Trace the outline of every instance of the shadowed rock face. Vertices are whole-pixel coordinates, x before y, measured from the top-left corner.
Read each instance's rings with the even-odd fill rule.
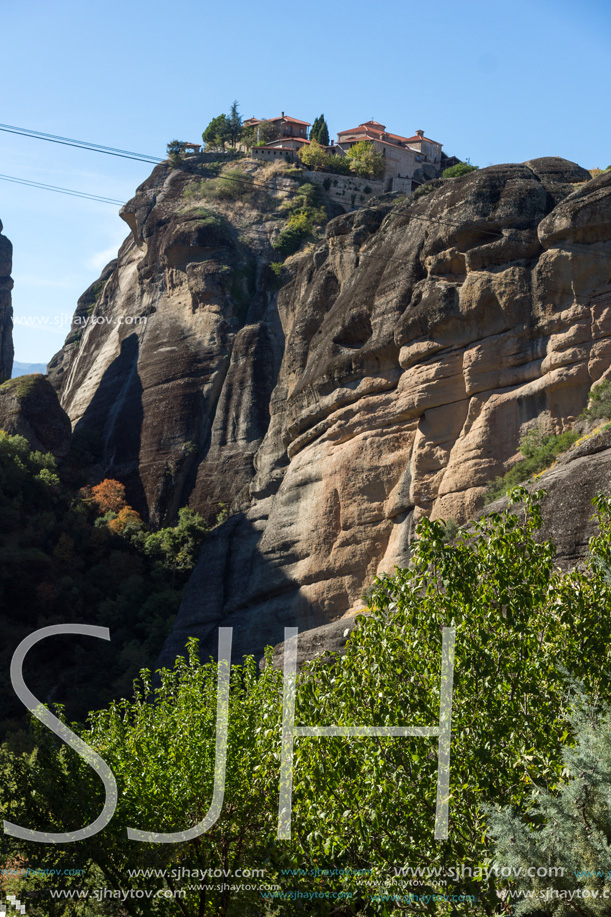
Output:
[[[71,425],[68,417],[60,406],[56,393],[44,375],[40,374],[22,376],[8,381],[0,386],[0,429],[10,434],[24,436],[34,449],[51,453],[58,458],[64,458],[69,451],[71,436]]]
[[[12,333],[13,324],[12,320],[13,312],[11,304],[11,291],[13,287],[13,282],[11,277],[12,263],[12,246],[10,242],[5,236],[1,235],[3,227],[0,220],[0,380],[11,378],[14,355]]]
[[[233,624],[236,656],[281,642],[285,624],[309,630],[338,620],[362,606],[360,595],[376,574],[407,562],[414,523],[423,514],[465,521],[481,507],[487,482],[515,462],[520,435],[532,423],[540,421],[558,433],[570,425],[585,405],[590,385],[609,374],[611,347],[611,173],[588,182],[589,174],[573,163],[551,158],[494,167],[424,189],[404,200],[389,195],[328,223],[325,242],[295,262],[292,278],[275,297],[266,293],[260,265],[269,255],[265,225],[249,224],[247,252],[234,235],[181,216],[177,189],[184,176],[157,169],[127,208],[132,232],[96,308],[148,315],[146,328],[88,328],[79,352],[67,362],[61,398],[74,423],[104,417],[107,455],[133,465],[153,516],[188,498],[196,508],[230,501],[234,515],[207,540],[162,661],[169,662],[192,633],[204,639],[204,654],[215,649],[218,624]],[[258,265],[245,320],[241,318],[225,277],[242,276],[249,258]],[[120,342],[135,335],[131,351],[122,358]]]
[[[209,519],[216,516],[220,503],[233,504],[241,493],[248,499],[247,487],[253,475],[253,458],[268,427],[270,398],[282,355],[282,330],[264,283],[272,253],[270,237],[274,222],[259,226],[261,212],[240,200],[231,219],[223,206],[195,206],[184,192],[207,173],[206,155],[173,172],[166,163],[158,166],[121,213],[132,231],[112,263],[79,301],[71,334],[49,366],[49,375],[76,430],[95,430],[104,443],[104,473],[124,481],[130,502],[155,523],[174,518],[179,507],[189,502]]]

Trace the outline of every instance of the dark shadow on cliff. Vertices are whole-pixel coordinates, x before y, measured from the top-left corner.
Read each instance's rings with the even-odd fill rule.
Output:
[[[101,462],[105,477],[115,477],[125,483],[128,502],[146,518],[147,514],[147,503],[138,465],[143,419],[142,386],[138,371],[139,337],[134,333],[122,340],[120,353],[106,370],[83,416],[76,425],[74,433],[96,432],[104,443]]]
[[[186,587],[179,613],[156,666],[172,667],[176,657],[185,653],[185,644],[190,637],[198,637],[201,660],[218,656],[218,627],[233,627],[232,657],[237,663],[246,654],[259,659],[268,645],[274,646],[283,640],[285,627],[298,627],[301,632],[326,623],[300,592],[298,583],[286,576],[282,566],[273,564],[263,554],[258,546],[262,533],[244,514],[237,514],[211,533],[204,543],[198,563]]]

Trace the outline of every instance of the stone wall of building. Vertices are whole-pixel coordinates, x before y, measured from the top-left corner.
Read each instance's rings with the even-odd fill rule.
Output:
[[[379,181],[350,176],[336,175],[329,173],[314,171],[304,170],[303,175],[306,180],[315,184],[322,185],[332,199],[342,205],[347,212],[358,209],[370,198],[384,193],[387,189],[385,181]]]

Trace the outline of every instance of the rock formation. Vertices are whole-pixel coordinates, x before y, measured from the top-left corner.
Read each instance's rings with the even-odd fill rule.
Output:
[[[55,391],[44,375],[36,374],[29,376],[22,376],[8,381],[0,386],[0,429],[8,433],[25,437],[33,448],[45,452],[50,452],[57,458],[64,458],[69,451],[71,438],[71,426],[69,418],[60,405]]]
[[[2,233],[3,226],[0,220],[0,380],[11,378],[14,352],[13,347],[12,330],[13,326],[12,319],[13,313],[11,303],[11,291],[13,287],[13,282],[11,277],[12,263],[12,246],[10,242]]]
[[[57,361],[62,367],[61,400],[74,422],[104,429],[107,463],[137,490],[156,519],[186,500],[209,513],[220,500],[231,503],[231,517],[207,539],[163,659],[168,663],[192,633],[214,651],[218,624],[233,625],[236,655],[280,642],[285,624],[309,630],[338,620],[362,606],[360,595],[376,574],[407,562],[414,522],[424,513],[464,522],[481,507],[487,483],[515,462],[520,435],[535,422],[557,433],[570,426],[586,403],[590,385],[609,374],[611,347],[611,173],[594,178],[574,163],[548,157],[523,164],[493,166],[455,180],[434,182],[409,197],[385,196],[329,222],[324,241],[289,264],[290,281],[276,295],[270,292],[266,264],[274,256],[268,245],[276,227],[247,202],[221,213],[222,223],[182,205],[190,174],[160,165],[124,211],[132,231],[94,306],[94,315],[147,317],[146,326],[89,325],[77,348]]]

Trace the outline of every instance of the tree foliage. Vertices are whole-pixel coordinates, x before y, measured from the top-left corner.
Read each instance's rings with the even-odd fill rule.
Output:
[[[351,170],[360,177],[379,178],[383,176],[385,169],[385,163],[383,155],[377,152],[372,142],[363,140],[356,143],[351,146],[347,154],[350,164]]]
[[[490,833],[495,843],[495,867],[501,877],[505,876],[503,895],[506,901],[512,893],[516,915],[536,914],[563,917],[572,912],[584,917],[602,917],[608,913],[611,896],[611,709],[608,704],[601,706],[586,697],[577,687],[573,709],[569,717],[570,730],[575,736],[574,744],[566,746],[563,753],[564,767],[563,779],[554,791],[534,789],[530,797],[530,805],[519,809],[492,807],[489,812]]]
[[[305,145],[299,149],[298,154],[299,158],[304,165],[313,170],[326,169],[331,158],[324,148],[315,139],[309,145]]]
[[[220,114],[212,119],[202,133],[202,139],[207,148],[214,149],[225,149],[226,144],[231,141],[232,130],[229,118],[224,114]]]
[[[477,167],[465,162],[461,162],[444,170],[441,176],[446,179],[458,177],[480,169]]]
[[[310,140],[316,140],[320,145],[325,147],[329,145],[329,132],[327,123],[323,113],[317,117],[311,127],[309,136]]]

